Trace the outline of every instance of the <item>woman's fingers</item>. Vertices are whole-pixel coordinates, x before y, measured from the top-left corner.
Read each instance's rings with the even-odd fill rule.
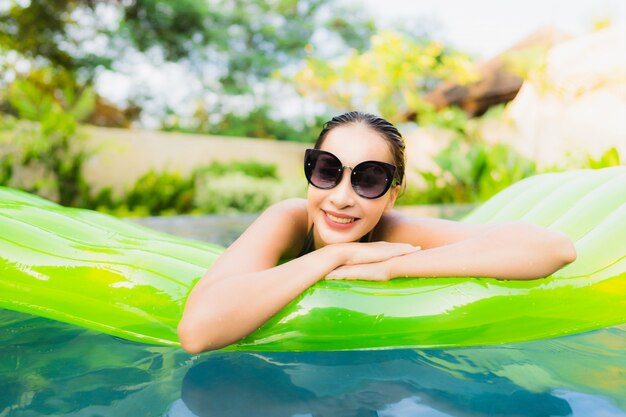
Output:
[[[325,278],[327,280],[358,280],[381,281],[385,281],[389,279],[388,269],[384,263],[385,262],[378,262],[376,263],[372,263],[339,267],[328,274]]]
[[[358,264],[376,262],[380,262],[396,256],[400,256],[415,252],[421,249],[419,246],[415,246],[405,243],[373,242],[371,243],[358,243],[352,244],[352,252],[346,264]]]

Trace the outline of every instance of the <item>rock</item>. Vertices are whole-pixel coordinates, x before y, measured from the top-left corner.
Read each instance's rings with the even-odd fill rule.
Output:
[[[488,108],[495,105],[511,101],[517,94],[524,80],[507,66],[507,58],[511,54],[538,48],[547,49],[553,45],[571,38],[571,36],[552,28],[543,28],[525,38],[497,56],[478,65],[479,81],[466,85],[462,85],[449,81],[441,84],[431,92],[425,96],[426,100],[435,106],[438,110],[448,106],[455,105],[463,109],[470,117],[479,116],[485,113]],[[407,115],[408,120],[415,119],[415,113]]]
[[[525,82],[517,96],[507,107],[506,114],[516,129],[508,139],[524,154],[536,160],[541,165],[561,164],[569,153],[574,160],[590,156],[597,158],[614,146],[624,160],[626,156],[626,27],[612,27],[556,45],[548,53],[545,70]]]

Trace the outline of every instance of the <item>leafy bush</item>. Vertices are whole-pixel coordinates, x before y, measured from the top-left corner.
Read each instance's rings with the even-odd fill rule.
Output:
[[[210,165],[198,169],[194,172],[194,176],[202,175],[221,176],[237,172],[251,177],[260,178],[269,178],[278,179],[277,167],[273,164],[266,164],[255,161],[235,161],[226,163],[217,161],[213,161]]]
[[[287,181],[269,178],[255,178],[239,172],[219,176],[209,175],[199,176],[196,180],[196,187],[195,204],[202,213],[234,213],[238,212],[249,213],[258,212],[279,201],[293,197],[304,197],[306,193],[306,181]]]
[[[162,215],[218,213],[257,213],[272,204],[287,198],[305,195],[306,186],[305,181],[290,182],[279,179],[276,165],[265,164],[254,161],[236,161],[228,164],[217,162],[195,170],[191,176],[185,178],[175,173],[160,172],[151,171],[143,176],[120,198],[114,197],[111,188],[105,188],[89,199],[88,207],[123,217]]]
[[[87,116],[93,107],[94,93],[90,88],[79,92],[69,86],[50,86],[32,79],[18,79],[12,84],[8,94],[9,102],[21,119],[15,119],[10,116],[3,116],[2,121],[3,128],[2,145],[3,150],[0,156],[0,180],[4,184],[15,187],[53,199],[64,205],[71,206],[81,206],[87,197],[88,187],[82,175],[82,168],[90,153],[85,150],[83,143],[85,136],[80,134],[77,121]],[[47,73],[43,70],[41,77],[45,80]]]
[[[454,139],[434,158],[440,168],[440,172],[424,172],[420,173],[425,182],[425,188],[409,187],[399,199],[398,204],[429,204],[472,203],[484,201],[510,185],[537,172],[535,163],[521,155],[510,146],[502,143],[491,145],[481,142],[465,143],[458,139]]]
[[[617,149],[613,147],[608,150],[602,155],[597,159],[588,156],[586,161],[589,168],[597,169],[614,166],[618,166],[621,164],[620,157]]]
[[[133,210],[139,207],[146,207],[148,211],[151,215],[155,215],[171,213],[189,213],[193,208],[193,178],[183,178],[179,174],[166,172],[160,173],[151,170],[140,178],[125,196],[125,202],[129,209]]]
[[[157,215],[172,215],[189,213],[193,211],[194,181],[193,177],[185,178],[176,173],[162,172],[162,173],[151,170],[138,179],[134,185],[120,198],[115,198],[110,187],[103,188],[86,203],[87,208],[95,209],[122,217],[131,217]]]

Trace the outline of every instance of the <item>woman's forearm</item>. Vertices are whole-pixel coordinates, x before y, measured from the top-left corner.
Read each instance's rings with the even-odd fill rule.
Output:
[[[205,284],[201,282],[194,288],[187,301],[184,314],[178,328],[178,332],[182,347],[190,353],[197,353],[207,350],[219,349],[236,341],[253,332],[282,308],[321,278],[344,262],[340,252],[331,247],[324,248],[270,269],[233,276]]]
[[[406,277],[411,276],[422,277],[455,276],[490,277],[508,279],[534,279],[547,276],[576,259],[576,253],[573,244],[567,237],[559,232],[552,231],[527,223],[517,222],[495,226],[479,236],[448,245],[421,251],[388,260],[389,273],[391,277]]]
[[[235,342],[253,332],[301,293],[341,265],[352,264],[381,262],[392,257],[414,252],[419,249],[409,244],[381,242],[371,243],[342,243],[332,244],[278,266],[253,272],[244,272],[220,276],[226,270],[237,270],[236,265],[211,271],[195,286],[187,300],[184,313],[178,328],[178,334],[182,347],[191,353],[220,348]]]

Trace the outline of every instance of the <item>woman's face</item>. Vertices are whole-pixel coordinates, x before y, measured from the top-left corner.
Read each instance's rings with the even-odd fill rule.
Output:
[[[351,170],[345,169],[340,184],[331,189],[325,190],[308,185],[308,209],[314,225],[314,241],[317,249],[329,244],[351,242],[357,241],[373,229],[384,213],[392,208],[400,188],[396,186],[390,188],[384,195],[376,199],[366,199],[356,194],[350,181]],[[373,160],[393,164],[393,159],[390,147],[385,139],[372,129],[360,124],[350,124],[334,128],[328,134],[322,145],[321,149],[336,155],[344,166],[354,167],[362,162]]]

